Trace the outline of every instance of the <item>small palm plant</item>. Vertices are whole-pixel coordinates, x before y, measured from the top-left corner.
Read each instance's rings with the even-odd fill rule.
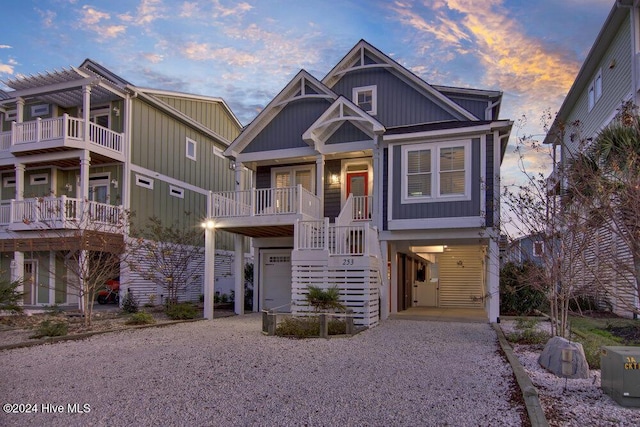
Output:
[[[336,310],[344,310],[345,306],[339,301],[339,289],[337,286],[333,286],[326,289],[314,286],[308,286],[307,302],[308,302],[310,306],[313,306],[316,312],[323,311],[327,311],[331,309]]]

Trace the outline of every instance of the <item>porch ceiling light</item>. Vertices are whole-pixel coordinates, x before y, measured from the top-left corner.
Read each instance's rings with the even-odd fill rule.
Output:
[[[445,246],[441,245],[437,245],[433,246],[410,246],[410,250],[415,253],[443,253],[444,251]]]
[[[215,228],[215,224],[214,221],[206,221],[201,224],[202,227],[206,229],[213,229]]]

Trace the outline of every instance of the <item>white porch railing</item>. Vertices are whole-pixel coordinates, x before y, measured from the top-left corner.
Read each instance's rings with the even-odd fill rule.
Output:
[[[213,194],[211,211],[214,218],[257,216],[289,214],[304,214],[316,218],[320,216],[320,202],[318,198],[300,185],[293,187],[275,188],[238,191],[217,192]]]
[[[0,202],[0,225],[5,225],[10,223],[10,217],[11,207],[10,202],[6,202],[2,201],[4,202]]]
[[[351,224],[355,221],[371,221],[373,196],[355,196],[350,193],[340,213],[336,219],[336,224],[341,225],[347,225]]]
[[[71,221],[76,225],[86,221],[96,225],[122,226],[122,207],[63,196],[61,197],[47,197],[22,200],[11,200],[9,207],[9,218],[6,218],[6,205],[1,205],[0,220],[7,224],[22,224],[39,228],[48,228],[52,226],[68,228]]]
[[[330,255],[341,256],[366,255],[372,254],[378,243],[375,235],[369,224],[340,225],[334,224],[329,224],[328,219],[323,220],[307,221],[298,221],[296,227],[295,248],[301,250],[327,250]]]
[[[13,122],[11,131],[0,133],[0,150],[6,150],[12,146],[25,146],[27,144],[36,144],[40,142],[56,140],[71,141],[84,141],[84,120],[72,117],[65,114],[61,117],[42,119],[39,118],[33,121],[19,123]],[[94,123],[90,122],[89,129],[88,142],[109,150],[119,153],[123,153],[123,134],[115,132]]]

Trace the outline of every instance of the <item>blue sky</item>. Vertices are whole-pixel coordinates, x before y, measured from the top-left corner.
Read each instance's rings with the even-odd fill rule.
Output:
[[[542,134],[540,119],[545,111],[556,112],[615,1],[609,0],[427,0],[368,1],[250,0],[243,1],[211,0],[176,1],[164,0],[21,0],[3,3],[2,30],[0,34],[0,81],[45,71],[79,65],[86,58],[92,58],[136,86],[181,91],[224,98],[242,123],[247,125],[302,67],[320,79],[361,39],[365,39],[431,84],[500,90],[504,92],[501,116],[515,121],[525,115],[528,121],[522,129],[513,128],[512,145],[517,136]],[[516,157],[510,148],[502,168],[503,184],[517,179]],[[529,168],[548,166],[547,157],[529,156]]]

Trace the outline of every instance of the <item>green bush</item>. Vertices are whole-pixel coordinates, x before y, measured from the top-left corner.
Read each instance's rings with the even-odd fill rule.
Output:
[[[539,310],[544,311],[547,304],[546,298],[544,294],[541,290],[535,288],[529,284],[530,279],[536,276],[536,271],[539,267],[530,263],[526,263],[522,266],[509,262],[500,270],[500,313],[504,315],[524,315],[533,314],[535,310]]]
[[[174,320],[180,320],[193,319],[198,317],[200,313],[191,303],[179,303],[177,304],[173,304],[167,307],[166,313],[168,317]]]
[[[23,293],[18,291],[17,288],[21,285],[21,281],[10,281],[6,279],[0,279],[0,310],[12,311],[17,312],[22,312],[23,310],[22,306],[18,303],[23,299]],[[2,270],[0,273],[4,273]]]
[[[289,317],[280,322],[277,326],[275,332],[277,336],[287,336],[299,338],[318,337],[320,334],[320,325],[317,317],[298,317],[300,318]]]
[[[316,311],[327,310],[331,309],[344,310],[345,306],[339,302],[339,289],[337,286],[333,286],[326,289],[314,286],[308,286],[307,302],[314,307]]]
[[[155,319],[151,314],[144,312],[137,312],[132,315],[124,324],[131,325],[138,325],[151,324],[155,323]]]
[[[131,292],[127,292],[124,297],[122,305],[122,309],[127,313],[134,313],[138,312],[139,308],[138,302],[134,296]]]
[[[30,338],[34,339],[46,337],[51,337],[62,336],[67,335],[68,331],[68,327],[67,323],[62,321],[54,322],[50,320],[45,320],[39,324],[34,335],[33,334]]]
[[[545,344],[552,336],[548,333],[543,331],[539,331],[534,329],[524,329],[526,330],[518,331],[506,334],[507,340],[514,343],[529,345],[534,345]]]
[[[288,317],[281,321],[277,326],[275,332],[277,336],[283,336],[299,338],[320,337],[320,321],[319,317],[312,316],[314,317]],[[344,320],[336,319],[330,319],[328,322],[328,335],[338,335],[346,333],[346,323]]]

